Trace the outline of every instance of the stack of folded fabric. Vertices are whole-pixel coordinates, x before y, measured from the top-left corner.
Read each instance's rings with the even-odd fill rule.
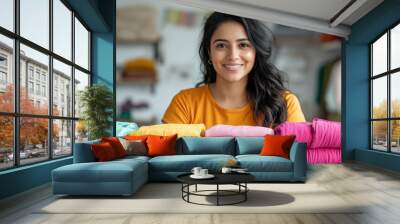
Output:
[[[274,131],[276,135],[296,135],[296,137],[295,141],[300,142],[306,143],[307,147],[308,148],[309,148],[312,142],[313,138],[312,123],[308,122],[286,122],[281,124],[274,129]]]
[[[128,134],[128,136],[134,136],[151,135],[166,136],[177,135],[178,139],[180,137],[188,136],[193,137],[199,137],[204,136],[204,133],[206,128],[204,124],[156,124],[158,125],[142,126],[137,130]]]
[[[116,136],[119,137],[123,137],[134,131],[135,131],[139,128],[137,124],[133,122],[123,122],[117,121],[116,124]]]
[[[274,135],[274,133],[273,129],[265,127],[255,126],[242,126],[226,125],[218,124],[206,130],[205,135],[207,137],[259,137],[267,135]]]
[[[157,79],[156,64],[154,60],[150,58],[134,58],[129,60],[125,63],[122,74],[122,77],[127,81],[148,80],[155,82]]]
[[[341,128],[340,122],[329,121],[320,119],[314,119],[312,124],[313,130],[313,140],[311,145],[307,152],[308,161],[311,163],[341,163]]]
[[[318,164],[341,163],[341,127],[340,122],[337,122],[314,118],[312,122],[285,122],[274,129],[276,135],[296,135],[296,141],[303,142],[307,144],[307,162],[311,164]]]

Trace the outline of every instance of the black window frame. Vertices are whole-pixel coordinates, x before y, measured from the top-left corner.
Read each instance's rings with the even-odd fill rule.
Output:
[[[59,116],[53,115],[53,58],[71,67],[72,100],[71,104],[74,105],[75,101],[75,69],[76,69],[88,75],[89,79],[88,85],[91,86],[93,81],[92,74],[92,69],[91,52],[92,46],[91,42],[92,32],[88,25],[84,21],[72,8],[65,0],[59,0],[67,9],[71,11],[71,59],[67,59],[53,51],[53,0],[48,0],[49,4],[49,38],[48,49],[39,45],[20,35],[20,0],[13,0],[14,19],[14,30],[12,31],[0,26],[0,35],[12,39],[13,43],[13,50],[12,54],[13,58],[12,73],[14,80],[14,112],[4,112],[0,111],[0,116],[11,117],[13,120],[13,153],[14,157],[13,166],[0,168],[0,172],[26,166],[64,158],[73,156],[75,139],[75,123],[80,119],[75,114],[75,108],[72,107],[70,116]],[[46,86],[48,93],[48,111],[46,115],[30,114],[20,112],[20,50],[20,43],[48,56],[48,85]],[[48,125],[48,134],[47,139],[48,143],[48,158],[36,162],[21,164],[20,159],[20,118],[42,118],[47,119]],[[71,122],[71,154],[54,157],[53,152],[53,122],[57,120]],[[75,18],[81,23],[88,32],[88,70],[75,63]],[[34,69],[34,80],[36,80],[36,72]],[[29,74],[27,73],[27,79],[29,79]]]
[[[400,21],[397,21],[388,28],[374,39],[368,44],[369,50],[369,97],[370,101],[369,112],[369,126],[370,124],[369,132],[370,130],[369,139],[369,149],[375,151],[390,153],[396,155],[400,154],[400,152],[392,152],[392,137],[391,133],[392,129],[391,121],[400,121],[400,117],[392,117],[391,104],[391,92],[392,88],[391,83],[391,76],[399,72],[400,72],[400,67],[391,69],[391,30],[397,26],[400,26]],[[382,77],[386,77],[387,95],[387,114],[386,118],[373,118],[373,81],[377,79]],[[373,44],[378,40],[386,34],[387,36],[387,53],[386,51],[387,59],[386,71],[382,73],[376,74],[374,77],[373,70]],[[386,121],[387,134],[386,143],[386,151],[374,148],[373,123],[373,122],[377,121]]]

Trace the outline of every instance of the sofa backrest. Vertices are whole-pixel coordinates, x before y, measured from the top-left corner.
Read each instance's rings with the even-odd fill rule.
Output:
[[[235,155],[235,139],[232,137],[181,137],[177,142],[177,154],[187,154],[191,155],[198,154],[220,154]]]
[[[251,154],[259,154],[263,146],[264,140],[264,138],[262,137],[236,137],[236,155]]]
[[[73,157],[73,163],[80,163],[91,162],[95,162],[96,160],[92,151],[91,150],[91,145],[100,143],[100,140],[92,140],[94,141],[90,141],[79,143],[75,143]]]
[[[186,154],[190,155],[203,154],[223,154],[235,156],[235,155],[252,154],[259,154],[263,146],[264,138],[262,137],[192,137],[182,137],[177,139],[176,146],[178,156],[179,155]],[[100,143],[100,140],[94,140],[81,143],[75,143],[74,155],[73,156],[74,163],[91,162],[97,161],[96,160],[91,150],[90,145]]]

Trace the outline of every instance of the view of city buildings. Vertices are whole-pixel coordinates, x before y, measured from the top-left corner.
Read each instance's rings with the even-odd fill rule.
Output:
[[[54,59],[53,68],[53,85],[52,94],[49,94],[49,68],[47,64],[44,64],[26,55],[21,48],[20,59],[20,112],[26,114],[34,114],[47,115],[49,107],[49,96],[53,96],[53,115],[59,117],[72,117],[72,83],[71,66],[64,65],[60,62]],[[48,119],[36,118],[27,118],[23,117],[20,121],[21,127],[20,142],[21,148],[20,154],[21,164],[44,160],[48,158],[48,137],[47,132],[43,132],[39,139],[39,144],[34,144],[35,142],[28,139],[29,133],[25,133],[33,130],[24,125],[28,122],[34,129],[36,124],[41,124],[44,129],[48,130]],[[0,42],[0,97],[6,97],[8,91],[8,96],[13,97],[14,81],[13,64],[13,48],[5,43]],[[72,132],[72,121],[64,119],[53,119],[53,157],[57,157],[71,154]],[[12,137],[7,139],[0,135],[3,140],[3,144],[0,144],[0,169],[4,166],[12,166],[13,160],[13,150]],[[77,91],[82,90],[89,82],[87,75],[82,78],[82,74],[78,73],[75,82],[75,87]],[[9,112],[13,112],[14,99],[9,99],[0,101],[0,111]],[[78,95],[75,99],[75,117],[79,117],[80,113],[79,100]],[[10,127],[8,131],[12,133],[12,117],[2,120],[8,122]],[[77,131],[76,136],[82,140],[84,134]],[[24,145],[25,137],[28,142]],[[5,105],[8,101],[9,105]]]
[[[20,72],[20,86],[28,91],[29,100],[36,106],[47,106],[49,101],[48,97],[49,97],[48,91],[49,85],[48,66],[25,56],[21,51]],[[53,91],[53,105],[55,110],[59,110],[59,116],[65,117],[71,115],[71,93],[71,76],[55,69],[54,68]],[[12,70],[13,60],[12,48],[9,47],[0,42],[0,93],[5,93],[8,85],[14,85],[14,78]],[[77,112],[79,115],[79,110]]]

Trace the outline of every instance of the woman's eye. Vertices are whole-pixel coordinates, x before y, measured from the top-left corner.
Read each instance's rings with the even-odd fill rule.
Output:
[[[239,46],[241,48],[245,48],[250,47],[250,44],[246,43],[240,43]]]
[[[226,45],[222,43],[218,43],[217,45],[216,43],[216,48],[224,48],[225,46]]]

